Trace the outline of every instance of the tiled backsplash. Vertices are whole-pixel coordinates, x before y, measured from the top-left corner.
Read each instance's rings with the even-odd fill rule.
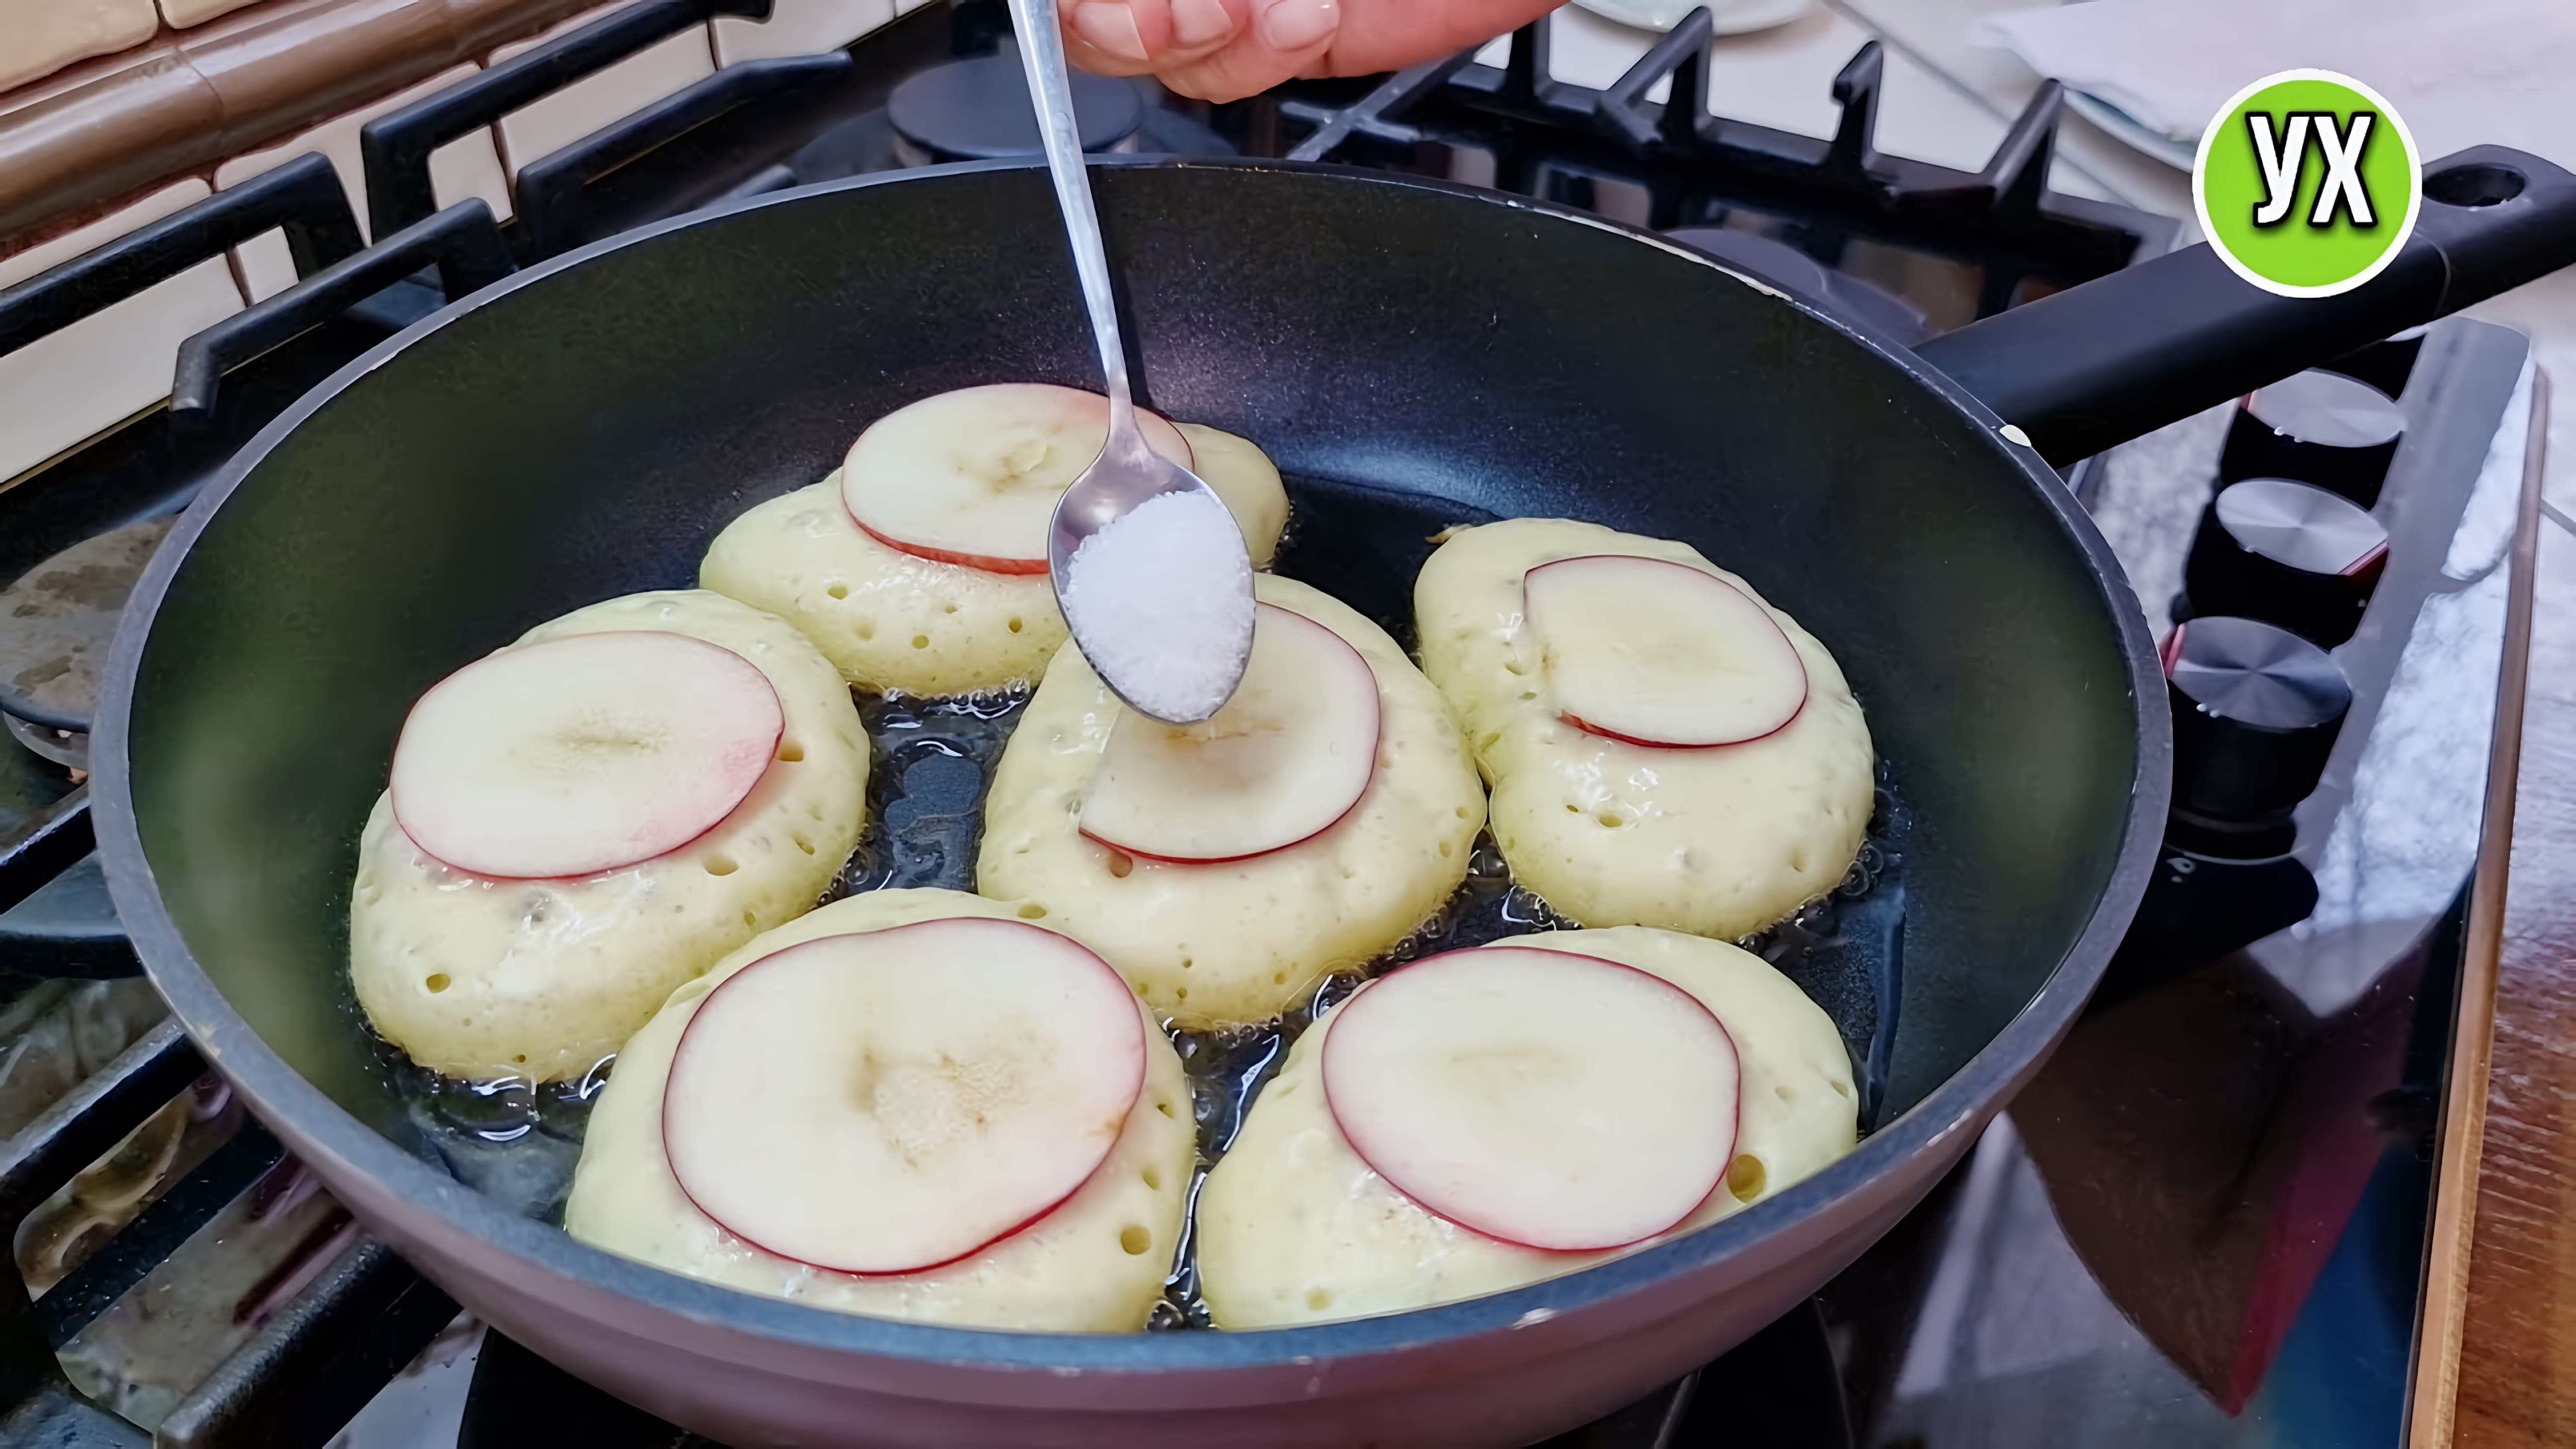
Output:
[[[0,480],[6,480],[169,396],[177,347],[185,338],[240,310],[245,302],[230,268],[219,258],[196,266],[15,353],[0,357]],[[172,185],[127,208],[30,250],[0,259],[0,287],[11,286],[212,195],[208,182],[193,178]]]
[[[712,74],[715,69],[707,26],[686,28],[607,68],[572,83],[501,119],[497,126],[502,162],[513,179],[523,167]],[[627,7],[623,2],[586,11],[527,39],[496,49],[487,63],[498,65]]]
[[[841,47],[892,21],[898,12],[895,0],[774,0],[773,14],[765,23],[732,16],[716,16],[711,27],[716,66],[724,67],[752,60],[816,53]]]
[[[157,33],[163,23],[151,0],[0,0],[0,35],[6,35],[10,43],[0,49],[0,90],[39,79],[79,60],[120,51],[145,42]]]
[[[233,187],[311,151],[326,155],[346,188],[362,236],[371,232],[358,142],[363,124],[477,74],[480,67],[468,64],[343,114],[276,145],[233,158],[215,170],[217,188]],[[443,207],[471,197],[482,197],[503,220],[512,214],[509,184],[491,131],[478,129],[433,153],[430,166],[438,204]],[[286,289],[297,279],[283,235],[271,233],[235,249],[233,254],[238,275],[250,301],[257,302]]]

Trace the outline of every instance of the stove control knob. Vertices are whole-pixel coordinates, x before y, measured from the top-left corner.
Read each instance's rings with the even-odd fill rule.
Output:
[[[2177,843],[2228,859],[2258,859],[2287,853],[2295,837],[2291,811],[2317,787],[2351,703],[2351,686],[2330,657],[2315,645],[2284,629],[2252,619],[2222,616],[2195,618],[2177,628],[2164,647],[2175,733],[2175,777],[2171,827]]]
[[[2351,377],[2369,384],[2392,399],[2402,397],[2429,330],[2429,326],[2418,326],[2366,346],[2324,365],[2323,369]]]
[[[2219,479],[2222,485],[2253,477],[2284,477],[2319,485],[2368,507],[2376,502],[2406,425],[2403,410],[2387,395],[2354,377],[2312,369],[2246,395],[2233,415],[2221,458]]]
[[[2325,489],[2283,479],[2257,477],[2225,487],[2205,510],[2185,566],[2185,590],[2192,613],[2258,618],[2287,629],[2329,650],[2352,637],[2385,567],[2388,533],[2369,512]]]

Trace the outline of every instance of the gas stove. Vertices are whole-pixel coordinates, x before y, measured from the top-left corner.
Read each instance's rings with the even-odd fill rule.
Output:
[[[1687,1379],[1552,1443],[1598,1449],[1726,1443],[1804,1446],[2394,1442],[2406,1421],[2443,1093],[2473,885],[2503,868],[2481,825],[2499,685],[2520,667],[2507,616],[2547,398],[2516,333],[2454,319],[2068,469],[2166,641],[2181,751],[2176,814],[2154,888],[2090,1015],[1957,1174],[1817,1298]],[[475,1325],[350,1220],[212,1076],[139,977],[91,859],[81,754],[98,661],[125,591],[172,516],[257,429],[334,368],[443,303],[519,266],[706,204],[900,166],[1036,154],[1001,6],[976,0],[919,9],[839,52],[739,64],[522,169],[506,226],[475,202],[439,212],[424,178],[437,146],[707,16],[707,0],[650,0],[380,119],[366,133],[370,249],[323,161],[296,161],[0,295],[0,353],[282,223],[306,282],[203,333],[183,350],[173,400],[0,490],[0,712],[16,740],[0,756],[0,1187],[32,1305],[0,1292],[0,1401],[13,1442],[316,1445],[674,1444],[692,1441]],[[1654,228],[1887,337],[1912,342],[2166,250],[2173,220],[2050,188],[2060,94],[2044,86],[1977,172],[1883,154],[1874,135],[1884,57],[1872,41],[1833,80],[1839,128],[1816,139],[1709,114],[1707,15],[1687,18],[1600,89],[1555,79],[1550,24],[1388,78],[1302,82],[1228,106],[1184,104],[1148,85],[1084,78],[1076,96],[1087,145],[1104,152],[1295,156],[1497,186]]]

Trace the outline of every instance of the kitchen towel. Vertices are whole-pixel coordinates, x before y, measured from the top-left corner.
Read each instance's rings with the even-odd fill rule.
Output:
[[[2379,91],[2402,117],[2427,161],[2482,142],[2513,146],[2576,168],[2576,0],[2094,0],[1991,15],[1972,31],[1973,38],[2008,48],[2037,71],[2113,105],[2145,127],[2185,144],[2196,144],[2205,124],[2238,89],[2268,74],[2294,68],[2326,69],[2352,76]]]

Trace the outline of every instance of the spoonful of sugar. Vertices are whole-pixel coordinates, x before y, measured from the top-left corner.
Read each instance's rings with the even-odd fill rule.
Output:
[[[1085,168],[1054,0],[1009,0],[1037,122],[1102,363],[1109,406],[1108,434],[1101,453],[1061,496],[1048,531],[1051,586],[1077,646],[1106,685],[1134,710],[1166,723],[1187,724],[1209,719],[1232,695],[1250,659],[1254,612],[1250,562],[1240,530],[1215,492],[1194,473],[1152,451],[1138,428],[1107,260]]]

